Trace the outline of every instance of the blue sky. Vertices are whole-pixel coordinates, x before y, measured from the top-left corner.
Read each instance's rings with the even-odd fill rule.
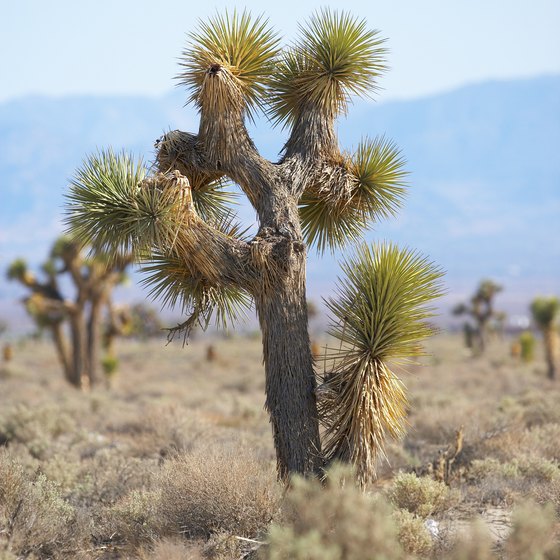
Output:
[[[391,70],[383,81],[382,99],[409,98],[448,90],[469,83],[490,79],[513,78],[560,72],[560,2],[556,0],[476,0],[465,1],[428,0],[320,2],[314,1],[304,3],[287,0],[276,2],[213,3],[171,0],[150,1],[138,0],[12,0],[2,0],[0,12],[0,102],[27,94],[161,94],[173,87],[179,56],[188,31],[194,29],[199,18],[205,18],[226,7],[248,8],[254,14],[265,12],[287,42],[296,34],[297,24],[320,6],[341,7],[367,20],[371,26],[380,30],[389,40]]]
[[[295,2],[291,0],[269,3],[250,1],[239,3],[218,3],[163,0],[147,2],[142,0],[0,0],[0,103],[26,95],[62,96],[71,94],[104,95],[161,95],[174,88],[179,58],[189,31],[196,30],[198,19],[205,19],[226,8],[247,8],[254,14],[266,14],[287,43],[295,37],[298,24],[320,7],[342,8],[367,20],[370,27],[378,29],[388,40],[390,70],[380,83],[383,89],[375,98],[382,102],[402,98],[408,99],[449,91],[468,84],[490,80],[523,78],[560,73],[560,0],[434,0],[366,1],[350,0],[335,3],[327,1]],[[24,232],[37,241],[35,249],[44,254],[43,244],[60,230],[60,216],[46,216],[39,211],[27,216],[25,229],[13,230],[14,237],[21,241]],[[444,223],[450,236],[491,234],[497,226],[496,218]],[[455,197],[449,203],[470,209],[474,203],[482,205],[486,200],[472,201],[471,189],[445,183],[442,196]],[[455,293],[469,294],[472,282],[470,277],[463,285],[454,285]],[[11,237],[12,231],[0,231],[0,245]],[[533,291],[533,286],[520,285],[518,293],[524,295]],[[407,217],[405,209],[395,227],[404,227]],[[486,197],[501,200],[502,193],[492,190]],[[196,114],[191,106],[184,113],[195,122]],[[506,297],[514,296],[509,288]]]

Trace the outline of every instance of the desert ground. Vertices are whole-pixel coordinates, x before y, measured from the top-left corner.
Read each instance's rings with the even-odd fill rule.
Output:
[[[409,429],[405,440],[388,444],[387,459],[379,464],[377,482],[363,492],[353,486],[349,469],[333,466],[325,484],[294,479],[288,489],[276,480],[273,442],[264,403],[264,377],[259,336],[198,338],[184,348],[180,341],[166,346],[165,340],[119,341],[120,368],[110,385],[81,394],[65,383],[50,342],[27,339],[14,344],[13,358],[0,369],[0,560],[57,558],[170,560],[187,559],[240,559],[244,558],[318,560],[424,558],[476,559],[505,558],[559,558],[560,480],[560,381],[547,381],[542,354],[529,364],[510,356],[511,339],[496,337],[482,358],[468,355],[460,335],[440,334],[428,343],[429,357],[400,371],[410,395]]]

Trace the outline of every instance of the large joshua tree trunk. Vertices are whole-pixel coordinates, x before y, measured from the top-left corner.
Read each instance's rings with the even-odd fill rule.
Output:
[[[282,271],[272,286],[255,297],[257,311],[262,332],[264,361],[266,378],[266,407],[270,415],[278,463],[279,476],[285,477],[291,472],[318,472],[321,466],[317,407],[315,395],[316,384],[310,346],[305,288],[305,252],[303,242],[285,243],[278,266]]]

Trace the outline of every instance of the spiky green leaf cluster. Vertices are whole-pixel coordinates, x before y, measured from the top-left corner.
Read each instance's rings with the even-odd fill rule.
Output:
[[[190,101],[198,104],[201,90],[209,69],[216,64],[226,68],[235,78],[242,91],[249,114],[262,104],[270,76],[274,70],[274,64],[278,51],[279,39],[274,31],[269,28],[267,19],[262,16],[253,19],[246,10],[241,15],[236,11],[231,14],[226,11],[224,15],[216,15],[207,22],[200,21],[200,32],[190,34],[190,43],[183,53],[181,65],[185,70],[179,75],[181,83],[187,86],[191,92]]]
[[[553,325],[553,324],[560,315],[560,299],[551,295],[550,297],[539,297],[533,300],[531,304],[531,312],[534,320],[540,328],[548,328]]]
[[[405,161],[395,143],[383,137],[372,139],[366,139],[361,142],[352,158],[344,164],[348,187],[341,189],[340,185],[344,182],[335,174],[330,185],[329,178],[319,178],[319,184],[306,191],[300,199],[300,216],[304,235],[307,242],[321,253],[327,249],[334,250],[356,241],[362,237],[364,231],[380,220],[396,214],[400,208],[406,192],[405,180],[407,173],[404,169]]]
[[[472,299],[473,302],[489,302],[493,299],[495,295],[503,290],[503,287],[491,280],[484,280],[480,282],[480,283]]]
[[[130,155],[123,153],[115,153],[110,148],[90,155],[76,171],[70,183],[70,188],[67,198],[66,223],[71,236],[108,254],[120,254],[132,252],[138,249],[138,242],[144,247],[144,239],[148,244],[155,236],[155,222],[169,214],[169,208],[162,205],[161,197],[156,197],[153,192],[140,188],[140,183],[146,176],[146,170],[140,160],[136,164]]]
[[[67,235],[61,235],[55,241],[50,252],[50,259],[57,260],[55,259],[72,260],[76,258],[80,252],[81,248],[79,241]]]
[[[8,268],[6,272],[6,277],[10,280],[21,280],[25,275],[28,271],[28,265],[24,259],[19,258],[13,261]]]
[[[236,204],[236,194],[225,189],[225,184],[221,179],[204,184],[199,185],[195,188],[193,187],[191,193],[195,210],[202,220],[209,223],[226,219],[231,215],[231,206]]]
[[[306,26],[300,26],[300,37],[290,50],[286,51],[277,68],[271,82],[271,89],[269,114],[274,122],[290,125],[297,119],[302,106],[314,106],[333,117],[345,112],[351,95],[371,94],[376,88],[376,80],[386,70],[384,41],[376,30],[368,30],[365,20],[360,20],[347,13],[324,9],[312,16]]]
[[[203,280],[192,275],[186,267],[182,259],[174,254],[156,254],[139,270],[147,276],[142,280],[142,284],[150,288],[149,294],[152,298],[160,300],[163,306],[174,307],[178,306],[183,313],[193,318],[205,329],[214,316],[215,325],[220,328],[226,328],[230,322],[235,322],[245,316],[245,310],[251,307],[251,299],[249,295],[240,289],[221,286],[212,286]]]
[[[358,247],[355,256],[343,262],[342,268],[346,276],[338,281],[337,298],[330,298],[326,303],[335,320],[328,333],[339,341],[345,349],[350,349],[352,354],[371,360],[387,361],[406,360],[422,354],[421,341],[433,334],[434,329],[427,321],[435,314],[429,303],[442,295],[441,281],[443,274],[442,270],[416,252],[406,249],[402,250],[389,242],[371,247],[365,244]]]
[[[50,258],[48,260],[44,262],[41,266],[41,270],[43,271],[45,275],[51,279],[52,279],[58,274],[59,270],[54,259]]]
[[[182,200],[173,192],[164,193],[157,189],[143,188],[141,184],[148,174],[140,159],[137,163],[126,153],[114,153],[110,148],[90,155],[77,170],[70,184],[68,198],[66,221],[70,235],[84,244],[90,244],[97,252],[115,256],[146,252],[167,237],[172,237],[181,216]],[[233,202],[234,196],[222,188],[222,182],[213,181],[191,191],[194,206],[201,218],[210,221],[219,220],[230,213],[229,204]]]
[[[360,483],[365,484],[374,477],[377,458],[383,453],[387,437],[400,438],[404,433],[407,403],[404,387],[390,367],[391,362],[405,361],[422,354],[420,342],[433,333],[433,329],[426,321],[434,314],[428,303],[441,294],[441,270],[415,252],[400,249],[391,243],[372,246],[361,245],[354,256],[343,263],[345,278],[339,280],[337,297],[325,301],[333,316],[329,334],[339,341],[340,348],[328,348],[326,361],[331,367],[324,377],[324,382],[319,388],[319,408],[322,422],[325,427],[324,452],[328,461],[340,460],[353,463]]]

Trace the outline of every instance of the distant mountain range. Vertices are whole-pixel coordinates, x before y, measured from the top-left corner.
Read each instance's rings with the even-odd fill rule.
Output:
[[[367,239],[389,238],[427,253],[447,270],[448,295],[445,306],[468,295],[481,277],[491,277],[506,285],[501,304],[514,312],[523,313],[528,300],[539,291],[560,293],[560,75],[523,80],[481,83],[444,94],[410,101],[356,103],[338,126],[342,145],[350,150],[365,135],[383,134],[397,142],[408,161],[410,194],[400,217],[378,225]],[[197,130],[197,114],[190,108],[184,108],[185,92],[175,91],[160,98],[132,97],[24,97],[0,105],[0,315],[13,312],[13,303],[23,292],[3,279],[6,265],[15,257],[25,255],[32,264],[43,260],[50,242],[61,230],[63,195],[69,177],[88,152],[108,145],[129,150],[150,160],[154,140],[168,129]],[[309,266],[309,288],[312,298],[330,293],[339,269],[331,255],[320,260],[311,254]],[[274,160],[286,136],[262,119],[253,127],[256,144],[266,156]],[[253,213],[244,205],[239,212],[245,220],[253,220]],[[143,297],[134,289],[134,297]]]

